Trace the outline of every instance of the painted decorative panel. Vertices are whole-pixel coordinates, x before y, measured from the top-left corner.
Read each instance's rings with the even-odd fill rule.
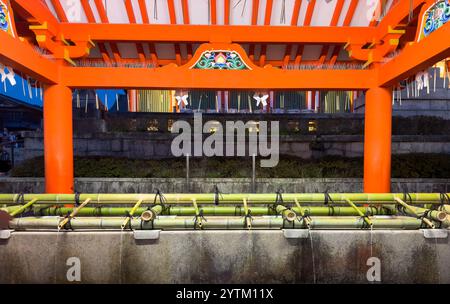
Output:
[[[9,1],[5,0],[0,0],[0,29],[6,32],[12,36],[15,37],[15,31],[13,27],[12,11],[10,9]]]
[[[202,53],[200,57],[197,61],[190,69],[201,69],[236,70],[240,70],[251,69],[242,59],[240,55],[237,52],[228,50],[210,50]]]
[[[421,26],[418,41],[426,37],[433,32],[445,24],[450,18],[450,5],[449,0],[442,0],[437,2],[428,8],[425,12],[422,18],[422,22]]]

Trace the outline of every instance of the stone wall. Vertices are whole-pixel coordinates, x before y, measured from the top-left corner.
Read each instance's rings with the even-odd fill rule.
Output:
[[[236,283],[368,283],[367,274],[372,264],[367,262],[370,257],[378,257],[381,283],[450,283],[450,242],[446,230],[437,229],[444,238],[425,238],[422,230],[403,231],[399,230],[312,230],[305,238],[287,239],[281,230],[201,231],[162,231],[156,240],[136,240],[131,231],[51,232],[12,232],[10,239],[0,241],[0,283],[68,283],[67,273],[73,263],[66,263],[71,256],[79,259],[81,283],[213,283],[217,284]]]
[[[170,134],[131,132],[118,132],[114,133],[93,133],[80,135],[74,134],[74,156],[96,156],[123,157],[137,159],[160,159],[173,157],[170,149],[174,135]],[[305,158],[312,158],[330,155],[335,155],[349,157],[363,156],[363,135],[286,135],[280,137],[280,154]],[[439,153],[450,154],[450,134],[446,135],[393,135],[392,140],[392,154],[420,153]],[[23,160],[43,155],[43,138],[42,133],[26,132],[25,137],[24,149],[21,153]],[[16,158],[17,162],[21,160]]]
[[[216,185],[223,193],[248,193],[252,191],[252,183],[251,178],[191,178],[188,186],[185,178],[75,178],[75,190],[84,193],[153,193],[157,188],[166,193],[181,193],[185,192],[202,193],[212,193]],[[309,178],[305,179],[273,178],[256,178],[256,193],[273,193],[280,189],[289,192],[305,193],[338,192],[350,193],[355,192],[363,192],[363,180],[359,178]],[[402,193],[407,192],[432,192],[439,193],[443,192],[450,193],[450,179],[392,179],[391,186],[392,192]],[[2,177],[0,181],[0,193],[43,193],[45,189],[45,178],[8,178]]]

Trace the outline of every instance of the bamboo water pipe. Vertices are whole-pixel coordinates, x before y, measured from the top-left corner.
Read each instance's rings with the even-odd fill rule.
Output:
[[[173,230],[185,230],[196,229],[195,219],[191,217],[181,217],[171,218],[161,216],[151,222],[146,222],[136,218],[130,219],[130,228],[137,230],[148,230],[152,229]],[[367,229],[367,225],[361,217],[319,217],[311,217],[310,229]],[[78,217],[71,220],[71,228],[75,230],[92,229],[121,229],[123,218],[112,217],[108,218],[91,217],[89,218]],[[372,229],[406,229],[411,230],[421,228],[422,221],[416,218],[403,216],[398,216],[394,218],[378,217],[372,217]],[[44,217],[40,218],[32,217],[24,217],[22,218],[15,218],[10,221],[10,228],[17,230],[56,229],[61,219],[60,217]],[[307,227],[303,219],[297,219],[287,225],[283,218],[275,216],[265,216],[263,217],[254,217],[252,221],[252,229],[299,229]],[[202,229],[242,229],[246,223],[245,218],[239,217],[213,217],[204,222]]]
[[[430,220],[427,216],[431,217],[431,213],[430,215],[426,212],[430,210],[427,209],[419,208],[411,206],[407,204],[402,200],[399,198],[395,198],[395,199],[404,209],[405,213],[415,216],[422,219],[424,223],[425,223],[431,228],[435,228],[435,226]],[[438,213],[445,215],[444,216],[443,220],[445,219],[446,215],[443,211]],[[425,210],[422,212],[419,210],[421,209]]]
[[[149,209],[143,211],[140,216],[142,220],[147,222],[153,220],[163,211],[163,207],[160,205],[155,205],[155,206]]]
[[[307,215],[302,207],[299,203],[297,199],[295,198],[294,200],[298,210],[303,220],[303,221],[308,228],[310,228],[311,224],[311,220],[310,219]]]
[[[359,214],[352,207],[342,206],[304,206],[300,207],[296,205],[290,209],[301,216],[307,215],[316,216],[355,216]],[[85,207],[77,213],[80,216],[124,216],[129,209],[125,207],[114,207],[105,206],[101,207]],[[243,206],[217,206],[203,205],[198,208],[203,211],[203,215],[216,216],[244,216],[244,211]],[[188,206],[166,206],[163,211],[162,205],[157,205],[149,209],[155,212],[155,216],[151,216],[151,219],[160,214],[165,215],[192,216],[195,215],[195,208]],[[35,216],[63,216],[73,211],[73,208],[67,207],[57,207],[49,205],[36,205],[32,207],[31,213]],[[362,206],[356,207],[362,212],[371,216],[376,215],[393,215],[399,211],[395,208],[391,210],[383,206]],[[253,216],[268,215],[277,215],[276,211],[270,206],[262,206],[259,205],[250,207]],[[135,215],[143,216],[143,213],[149,211],[147,208],[141,207],[136,210]],[[17,208],[17,206],[12,206],[4,209],[11,210],[8,208]],[[303,214],[299,211],[302,210]]]
[[[38,199],[37,198],[33,198],[33,199],[19,208],[11,212],[10,215],[13,217],[22,213],[28,208],[38,201]]]
[[[392,204],[396,198],[402,198],[406,195],[402,193],[331,193],[327,194],[321,193],[283,193],[283,199],[284,203],[293,203],[296,197],[300,203],[324,203],[327,197],[335,203],[347,204],[346,199],[350,200],[356,204],[365,204],[369,203],[380,204]],[[153,202],[157,194],[80,194],[79,199],[84,200],[88,198],[92,198],[92,204],[135,204],[135,202],[142,199],[145,203],[149,203]],[[253,204],[267,204],[276,202],[277,193],[261,194],[253,194],[245,193],[243,194],[222,194],[220,197],[220,204],[231,204],[242,203],[242,199],[245,198]],[[211,204],[215,203],[216,193],[196,194],[179,194],[169,193],[164,195],[167,204],[192,204],[192,199],[196,199],[197,203],[207,204]],[[42,203],[51,203],[57,205],[74,203],[76,200],[74,194],[24,194],[24,200],[31,200],[36,198]],[[442,204],[441,194],[437,193],[409,193],[408,198],[411,204]],[[19,194],[0,194],[0,204],[13,205],[17,205]]]
[[[137,201],[131,210],[128,215],[123,222],[121,226],[122,231],[124,228],[125,230],[126,225],[128,224],[130,220],[133,216],[135,212],[139,207],[142,204],[143,200],[141,199],[138,201]]]
[[[370,226],[372,226],[372,223],[370,219],[363,213],[362,213],[352,201],[348,199],[346,199],[347,203],[358,213],[358,215],[362,217],[366,223]]]
[[[58,228],[58,229],[62,229],[69,221],[73,219],[82,208],[88,204],[91,200],[92,199],[88,198],[79,206],[73,209],[73,211],[59,223]]]
[[[293,210],[286,207],[282,205],[278,205],[277,207],[276,205],[276,212],[281,215],[284,219],[290,222],[294,221],[297,217],[297,215]]]

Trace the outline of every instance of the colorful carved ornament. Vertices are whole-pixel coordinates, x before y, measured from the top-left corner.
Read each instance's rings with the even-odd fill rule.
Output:
[[[450,5],[449,0],[441,0],[430,6],[425,12],[422,18],[422,21],[418,41],[426,37],[435,31],[446,23],[450,18]]]
[[[241,57],[236,51],[224,50],[210,50],[202,53],[200,57],[196,62],[190,69],[208,69],[231,70],[241,70],[250,69],[250,67],[243,61]]]

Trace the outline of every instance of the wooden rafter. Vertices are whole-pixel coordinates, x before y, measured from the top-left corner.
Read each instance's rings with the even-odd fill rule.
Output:
[[[253,0],[252,5],[252,12],[251,25],[253,26],[257,25],[257,21],[259,10],[259,0]],[[252,60],[254,60],[254,58],[255,44],[250,44],[249,49],[249,58]]]
[[[144,24],[149,24],[150,22],[150,20],[148,14],[148,10],[146,5],[145,0],[139,0],[139,8],[142,18],[143,25]],[[148,43],[150,58],[152,62],[155,66],[158,66],[158,60],[156,51],[154,43]]]
[[[212,26],[217,24],[217,0],[209,0],[211,1],[210,4],[211,4],[210,9],[210,18]]]
[[[169,14],[170,20],[170,24],[174,25],[174,24],[178,23],[176,21],[176,17],[174,0],[169,0],[167,1]],[[175,52],[175,56],[177,66],[182,64],[181,52],[180,45],[177,43],[174,44]]]
[[[136,22],[136,18],[133,9],[132,5],[131,0],[125,0],[125,5],[127,13],[128,18],[130,23],[135,24]],[[144,63],[146,62],[146,58],[143,46],[141,43],[136,43],[136,47],[138,54],[139,60]]]
[[[148,12],[145,0],[138,0],[139,2],[139,7],[141,14],[143,23],[145,24],[149,24],[150,23],[149,20]]]
[[[68,22],[68,20],[64,10],[59,0],[51,0],[51,2],[54,8],[59,20],[62,22]]]
[[[317,0],[310,0],[309,4],[308,2],[307,10],[306,12],[304,21],[303,26],[310,26],[315,5],[316,1]],[[295,64],[297,65],[300,64],[304,49],[304,45],[299,45],[298,48],[295,60]]]
[[[189,25],[190,23],[189,9],[188,2],[187,0],[182,0],[183,21],[185,23],[183,24]],[[187,54],[187,60],[189,60],[192,58],[193,52],[192,44],[188,43],[186,44]]]
[[[102,23],[109,24],[109,20],[102,0],[94,0],[98,12]],[[116,44],[114,43],[110,43],[111,50],[113,54],[114,59],[118,65],[121,65],[121,57],[120,52]],[[102,49],[106,51],[106,48]]]
[[[229,25],[230,23],[230,1],[232,0],[224,0],[224,25]]]
[[[346,16],[343,23],[343,26],[350,26],[352,20],[358,3],[358,0],[352,0],[347,11]],[[336,63],[338,57],[341,50],[341,46],[336,45],[334,48],[333,52],[330,59],[330,64],[333,65]]]
[[[85,13],[88,22],[92,24],[92,23],[96,23],[94,15],[88,0],[81,0],[81,4]],[[102,43],[98,43],[99,50],[101,54],[104,61],[109,65],[111,65],[111,60],[107,50],[104,44]]]
[[[265,26],[269,26],[271,22],[271,19],[273,7],[273,0],[267,0],[266,3],[265,15],[264,20],[264,24]],[[264,44],[262,45],[261,46],[261,50],[260,54],[259,63],[260,66],[264,66],[265,65],[266,55],[267,46],[268,45]]]
[[[293,13],[290,24],[292,26],[296,26],[298,22],[298,20],[301,4],[302,1],[300,0],[295,0],[293,11]],[[283,67],[286,67],[288,64],[290,59],[292,48],[292,44],[288,44],[287,46],[286,44],[285,54],[283,58]]]
[[[334,10],[332,18],[330,22],[330,26],[337,26],[337,24],[341,14],[345,0],[338,0],[336,4],[335,10]],[[322,46],[320,55],[319,60],[319,64],[323,64],[326,59],[327,56],[330,48],[330,45],[324,45],[326,46]]]

